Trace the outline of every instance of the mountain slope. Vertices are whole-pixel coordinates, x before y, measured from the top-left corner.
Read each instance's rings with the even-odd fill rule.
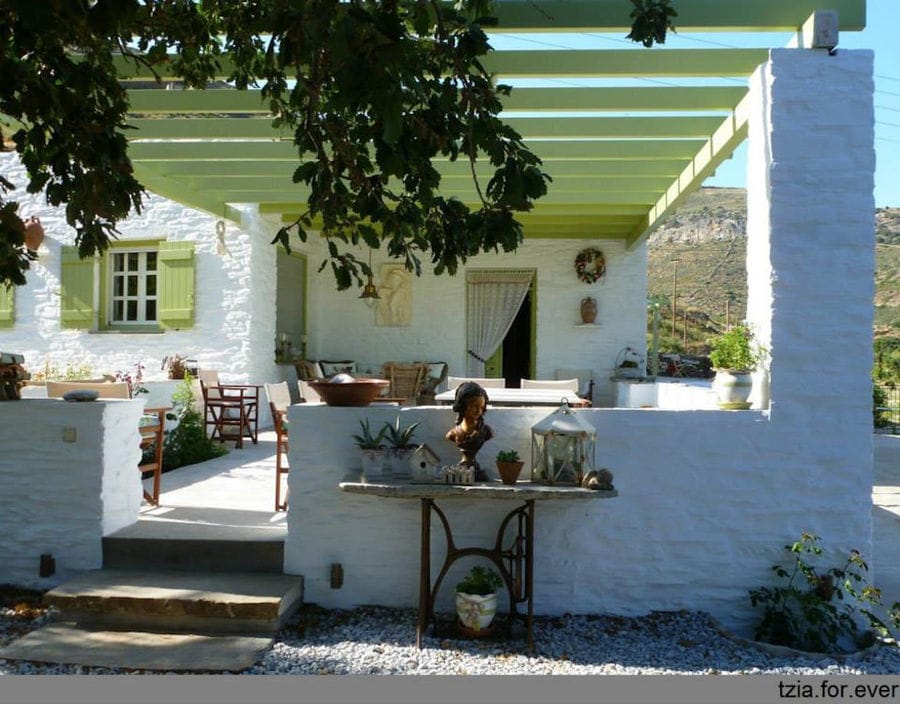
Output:
[[[650,299],[659,303],[662,321],[661,331],[671,335],[671,305],[674,293],[677,300],[676,338],[687,351],[698,351],[705,338],[729,322],[742,321],[746,311],[746,193],[744,189],[704,188],[690,197],[648,240],[648,286]],[[877,209],[875,216],[876,260],[875,291],[875,335],[900,336],[900,208]],[[688,320],[686,335],[684,321],[685,312]]]

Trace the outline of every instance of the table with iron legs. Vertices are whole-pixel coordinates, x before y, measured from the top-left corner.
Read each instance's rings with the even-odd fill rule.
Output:
[[[472,485],[343,482],[339,485],[341,490],[352,493],[393,498],[420,499],[421,529],[418,612],[416,637],[417,647],[422,648],[422,638],[430,622],[434,637],[438,635],[438,623],[434,609],[440,587],[452,564],[463,557],[478,556],[491,561],[501,576],[509,596],[510,612],[507,621],[507,637],[511,636],[513,621],[524,620],[527,645],[533,650],[534,556],[535,501],[552,499],[567,500],[611,498],[618,495],[615,490],[594,490],[571,486],[550,486],[526,482],[508,485],[493,481]],[[460,498],[517,500],[523,503],[507,513],[500,522],[494,544],[489,547],[458,547],[454,540],[450,522],[436,500]],[[437,516],[444,530],[446,541],[446,553],[436,578],[432,580],[431,557],[431,528],[433,515]],[[519,613],[519,604],[524,604],[524,613]]]

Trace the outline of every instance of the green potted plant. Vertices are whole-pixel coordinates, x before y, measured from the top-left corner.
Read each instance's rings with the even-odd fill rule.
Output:
[[[507,485],[514,485],[517,481],[524,463],[520,458],[517,451],[513,449],[507,449],[499,451],[496,458],[496,465],[502,482]]]
[[[496,613],[497,605],[497,590],[504,585],[503,581],[497,572],[476,564],[456,586],[456,607],[459,620],[463,627],[474,632],[480,632],[489,627]]]
[[[363,478],[378,478],[382,477],[386,450],[383,440],[385,433],[384,428],[373,434],[370,425],[369,418],[359,421],[362,430],[361,434],[356,434],[352,436],[361,453],[363,474]]]
[[[739,325],[731,328],[713,339],[711,343],[710,362],[716,372],[713,387],[717,394],[719,407],[727,409],[745,409],[751,407],[748,401],[752,388],[752,372],[757,368],[762,356],[762,350],[755,340],[753,333],[747,326]]]
[[[395,477],[409,477],[409,459],[417,447],[412,441],[413,436],[420,423],[416,422],[406,426],[402,426],[399,414],[393,423],[386,422],[382,430],[383,435],[388,445],[385,455],[385,474],[389,474]]]

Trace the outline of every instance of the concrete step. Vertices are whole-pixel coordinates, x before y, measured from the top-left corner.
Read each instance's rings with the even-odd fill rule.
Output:
[[[283,573],[284,555],[284,539],[239,540],[198,538],[173,539],[146,537],[118,537],[113,535],[102,538],[103,566],[108,569],[175,571],[200,571],[217,573],[240,572],[272,573],[279,574]]]
[[[138,630],[163,633],[244,634],[274,634],[302,601],[303,577],[294,575],[238,572],[199,573],[180,571],[142,571],[105,569],[86,572],[45,593],[45,603],[59,609],[59,621],[70,621],[85,629]]]
[[[282,573],[286,532],[285,515],[252,511],[179,507],[157,507],[142,513],[138,521],[103,538],[103,564],[104,568],[136,570]]]

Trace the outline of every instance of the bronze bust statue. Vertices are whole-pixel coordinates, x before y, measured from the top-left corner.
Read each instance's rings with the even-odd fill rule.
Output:
[[[476,459],[477,453],[484,443],[493,438],[493,431],[484,421],[485,410],[489,399],[485,389],[475,382],[464,382],[457,388],[452,408],[457,414],[456,424],[444,437],[455,443],[462,453],[461,465],[475,468],[475,481],[487,481],[487,475],[480,467]]]

